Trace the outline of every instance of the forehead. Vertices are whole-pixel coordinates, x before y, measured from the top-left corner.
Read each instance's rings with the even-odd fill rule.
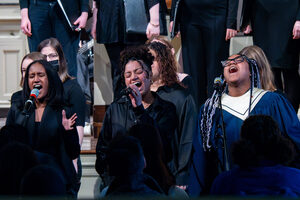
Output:
[[[231,56],[227,59],[233,59],[241,56],[239,55],[235,54]]]
[[[33,62],[33,60],[29,58],[25,58],[22,63],[22,68],[27,68],[29,64]]]
[[[44,54],[48,54],[46,55],[53,53],[57,53],[55,49],[53,47],[47,46],[43,48],[42,47],[41,53]]]
[[[39,63],[36,63],[32,65],[29,70],[29,73],[37,73],[46,72],[46,71],[43,65]]]
[[[139,62],[135,61],[129,61],[125,66],[125,72],[131,71],[137,69],[137,68],[141,68],[142,67]]]

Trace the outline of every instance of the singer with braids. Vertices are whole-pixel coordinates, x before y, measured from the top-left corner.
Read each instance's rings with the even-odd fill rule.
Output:
[[[224,120],[226,137],[226,148],[230,149],[232,143],[238,140],[240,128],[244,120],[251,115],[262,114],[271,116],[278,124],[281,131],[284,136],[290,139],[295,143],[298,150],[300,150],[300,124],[297,116],[290,103],[281,95],[277,93],[268,91],[261,89],[261,80],[264,79],[262,71],[264,66],[258,66],[256,61],[242,54],[231,55],[227,60],[221,62],[224,68],[222,77],[224,76],[225,82],[219,89],[223,111],[222,111]],[[197,124],[197,130],[193,140],[193,153],[192,164],[190,174],[189,192],[192,196],[209,193],[211,184],[215,177],[221,172],[225,170],[225,165],[223,132],[221,127],[222,123],[221,114],[218,103],[219,97],[217,89],[201,108]],[[228,153],[228,163],[230,169],[234,168],[230,155]]]

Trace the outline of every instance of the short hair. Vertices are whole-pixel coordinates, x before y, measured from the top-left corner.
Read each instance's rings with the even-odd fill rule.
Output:
[[[260,80],[262,88],[262,89],[271,91],[275,91],[276,89],[276,87],[274,83],[274,77],[273,73],[271,69],[271,66],[263,50],[259,47],[255,45],[251,46],[249,46],[242,49],[239,53],[244,55],[251,59],[254,59],[257,63],[260,75]]]
[[[20,68],[21,76],[20,85],[22,88],[24,79],[23,77],[22,72],[22,66],[25,59],[31,59],[32,61],[39,60],[46,60],[46,56],[42,54],[39,52],[32,52],[24,56],[21,62]]]
[[[57,73],[52,67],[50,63],[44,60],[39,60],[32,62],[27,68],[24,80],[23,89],[23,106],[25,102],[29,97],[31,91],[30,90],[28,83],[29,69],[30,71],[31,66],[38,63],[42,65],[45,69],[48,79],[48,93],[45,98],[50,106],[57,107],[57,108],[63,106],[64,102],[63,97],[63,86],[61,81]]]
[[[13,142],[19,142],[23,144],[29,144],[28,136],[28,132],[26,128],[20,125],[16,124],[11,124],[13,125],[6,125],[1,128],[0,133],[0,149],[6,145]]]
[[[291,141],[286,138],[282,136],[278,125],[271,116],[263,115],[253,115],[246,119],[243,124],[241,128],[240,136],[241,136],[240,140],[234,143],[232,147],[232,154],[234,162],[241,167],[258,166],[260,162],[266,160],[271,161],[277,164],[287,164],[293,160],[295,155],[295,150],[293,145]]]
[[[29,146],[16,142],[8,144],[0,150],[0,175],[1,179],[0,184],[0,191],[1,195],[15,195],[19,194],[21,180],[25,173],[30,169],[38,164],[38,162],[33,150]]]
[[[129,136],[116,136],[111,142],[108,147],[107,154],[107,162],[110,176],[130,176],[136,174],[142,173],[142,172],[144,168],[144,156],[142,148],[140,143],[136,138]]]
[[[66,60],[63,50],[62,46],[59,41],[55,38],[50,38],[43,40],[38,46],[38,51],[41,52],[41,50],[45,47],[52,47],[57,53],[59,57],[59,68],[58,73],[60,78],[62,82],[64,82],[71,77],[68,73],[67,61]]]
[[[40,196],[44,195],[51,196],[65,196],[66,194],[66,187],[64,178],[62,174],[58,169],[44,165],[41,165],[34,167],[27,171],[22,180],[20,186],[20,194],[23,195],[29,195],[31,196],[36,195]]]
[[[150,78],[149,75],[152,73],[151,66],[153,62],[154,58],[145,45],[141,45],[143,46],[134,47],[130,47],[122,51],[120,55],[120,61],[121,75],[122,83],[125,84],[124,76],[126,63],[127,64],[132,61],[136,61],[139,62],[139,63],[146,72],[148,75],[148,78]]]

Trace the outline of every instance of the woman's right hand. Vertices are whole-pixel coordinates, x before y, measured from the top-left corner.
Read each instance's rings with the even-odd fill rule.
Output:
[[[244,31],[243,30],[244,34],[249,34],[252,30],[251,26],[249,25],[247,25]]]
[[[142,104],[142,97],[140,92],[137,86],[133,84],[132,84],[127,87],[129,87],[133,90],[132,91],[129,95],[130,99],[131,99],[132,105],[133,107],[137,107]]]
[[[174,25],[174,21],[171,21],[169,25],[169,32],[172,33],[173,25]],[[180,35],[180,31],[178,31],[176,35],[176,37],[179,37]]]
[[[32,35],[31,30],[31,23],[28,16],[28,8],[23,8],[21,11],[21,31],[26,35],[29,37]]]

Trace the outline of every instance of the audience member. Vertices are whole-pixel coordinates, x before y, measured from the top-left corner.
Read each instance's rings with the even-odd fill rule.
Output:
[[[21,180],[25,173],[30,169],[38,164],[35,154],[29,146],[16,142],[12,142],[1,148],[0,153],[0,195],[18,195],[20,190],[20,186]]]
[[[72,159],[77,158],[80,152],[80,146],[77,131],[72,126],[75,124],[76,114],[67,119],[66,114],[63,101],[63,87],[57,73],[54,71],[52,66],[46,60],[39,60],[31,63],[27,68],[24,79],[22,104],[13,103],[9,111],[7,118],[6,125],[17,124],[23,125],[27,129],[29,137],[29,143],[33,150],[48,154],[56,160],[62,171],[67,181],[68,192],[74,195],[75,186],[77,183],[75,170],[72,164]],[[24,109],[24,105],[28,98],[33,88],[39,88],[39,94],[32,105],[28,109]]]
[[[152,55],[148,52],[148,48],[144,46],[139,47],[129,48],[121,53],[122,77],[127,88],[123,91],[124,95],[112,103],[107,110],[105,115],[103,125],[98,140],[96,151],[97,157],[96,164],[96,168],[101,177],[104,179],[104,185],[108,184],[105,180],[104,173],[105,165],[102,159],[102,155],[105,154],[105,150],[112,138],[118,134],[128,130],[135,124],[149,124],[157,127],[163,143],[163,147],[166,154],[166,161],[169,162],[172,160],[172,144],[171,142],[174,138],[175,129],[177,124],[176,111],[174,105],[161,99],[156,93],[150,91],[151,79],[152,78],[151,67],[153,60]]]
[[[114,177],[113,181],[109,185],[105,196],[117,196],[115,195],[129,196],[133,197],[134,196],[155,196],[164,195],[161,189],[154,179],[144,174],[143,170],[146,165],[141,145],[138,140],[132,137],[128,136],[116,136],[111,142],[108,147],[107,154],[107,161],[109,174]]]
[[[197,195],[209,192],[212,181],[220,172],[226,170],[226,166],[232,169],[232,160],[230,155],[226,158],[224,149],[229,149],[232,143],[239,139],[239,129],[246,118],[250,115],[261,114],[270,115],[279,125],[279,127],[285,137],[290,138],[296,145],[298,150],[300,150],[300,122],[294,110],[290,104],[283,96],[273,92],[266,91],[261,89],[259,68],[264,66],[258,66],[256,61],[245,56],[245,55],[231,55],[227,60],[223,61],[225,82],[223,87],[217,88],[213,96],[206,101],[200,112],[197,125],[197,133],[193,140],[194,153],[193,154],[189,189],[190,195]],[[224,120],[226,137],[226,143],[225,145],[222,127],[222,115]],[[218,107],[220,97],[223,110],[222,113]]]
[[[49,196],[47,197],[54,196],[65,196],[66,194],[66,187],[64,178],[60,171],[52,167],[51,167],[44,165],[41,165],[34,167],[27,171],[27,172],[24,176],[21,182],[20,193],[23,197],[30,196]]]
[[[128,134],[137,138],[138,138],[142,146],[146,162],[146,166],[143,172],[154,178],[163,190],[165,194],[169,197],[175,197],[183,199],[188,197],[185,191],[176,186],[175,177],[171,174],[170,170],[167,166],[165,160],[165,155],[161,139],[159,133],[155,127],[150,125],[142,124],[138,124],[131,127]]]
[[[148,46],[149,49],[154,58],[154,61],[152,65],[152,78],[153,82],[151,86],[151,90],[156,92],[161,98],[174,104],[176,108],[176,113],[178,120],[175,136],[175,139],[172,141],[173,145],[173,161],[170,166],[172,173],[176,178],[176,184],[182,186],[188,185],[188,173],[191,159],[192,141],[196,120],[196,110],[193,98],[179,81],[176,71],[176,63],[170,49],[165,45],[159,42],[151,42]]]
[[[300,186],[299,182],[300,178],[300,170],[285,166],[294,159],[295,153],[294,146],[291,141],[281,135],[280,129],[275,121],[270,116],[262,115],[254,115],[245,120],[241,128],[240,139],[233,144],[232,153],[233,161],[240,167],[223,173],[216,178],[212,186],[211,193],[219,195],[239,195],[243,196],[250,195],[270,195],[294,197],[298,197],[300,194]]]
[[[88,8],[89,10],[88,0],[66,0],[62,1],[66,13],[72,24],[69,25],[63,12],[64,12],[60,7],[58,2],[55,0],[19,0],[21,11],[21,31],[26,35],[27,35],[29,47],[30,52],[37,51],[38,44],[42,41],[48,38],[52,37],[56,37],[61,43],[65,53],[69,68],[69,75],[76,77],[77,73],[77,68],[76,57],[79,46],[80,30],[86,26],[86,22],[88,17]],[[78,28],[71,29],[70,25],[74,26],[75,24]]]

